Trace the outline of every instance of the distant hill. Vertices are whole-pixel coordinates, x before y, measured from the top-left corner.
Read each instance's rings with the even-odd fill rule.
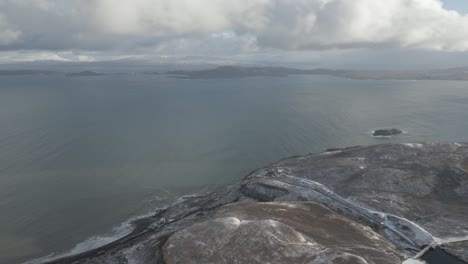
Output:
[[[56,71],[38,70],[0,70],[0,76],[19,75],[63,75],[63,73],[61,72]]]
[[[350,70],[328,69],[301,69],[284,67],[242,66],[221,66],[210,69],[196,70],[178,70],[165,72],[165,74],[172,78],[191,79],[237,78],[256,77],[286,77],[292,75],[321,75],[363,80],[451,80],[468,81],[468,67],[463,67],[444,69],[422,70],[399,71],[365,70]],[[86,70],[82,71],[70,72],[46,70],[16,69],[11,70],[0,70],[0,76],[42,75],[60,75],[70,77],[86,77],[110,75],[126,75],[130,73],[105,73]],[[161,73],[154,71],[131,72],[132,75],[146,74],[144,75],[161,75]]]
[[[309,70],[281,67],[253,67],[231,66],[221,66],[216,68],[204,70],[186,71],[170,71],[166,73],[176,78],[198,79],[221,78],[240,78],[260,76],[281,77],[292,75],[324,75],[348,78],[351,79],[388,80],[468,80],[468,67],[452,68],[446,69],[411,71],[370,71],[348,70],[320,69],[315,69]]]
[[[221,66],[213,69],[190,71],[170,71],[166,73],[178,78],[200,79],[207,78],[233,78],[252,77],[259,76],[280,77],[284,77],[290,75],[298,75],[311,74],[320,75],[318,74],[327,75],[334,75],[342,73],[344,71],[336,70],[319,69],[309,70],[297,69],[293,68],[279,67],[254,67],[232,66]]]
[[[79,77],[92,76],[96,76],[109,75],[107,74],[94,72],[92,71],[80,71],[82,72],[66,73],[65,76],[72,77]]]
[[[343,76],[354,79],[365,79],[384,80],[388,80],[392,79],[397,80],[460,80],[464,81],[468,80],[468,67],[459,67],[457,68],[426,70],[402,71],[350,71]]]
[[[15,76],[36,75],[55,75],[71,77],[79,77],[94,76],[115,75],[123,75],[120,73],[102,73],[91,71],[69,72],[54,71],[44,70],[0,70],[0,76]]]

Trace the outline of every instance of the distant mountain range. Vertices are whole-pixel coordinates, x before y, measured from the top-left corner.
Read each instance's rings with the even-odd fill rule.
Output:
[[[213,69],[189,71],[171,71],[166,73],[172,76],[178,78],[202,79],[209,78],[232,78],[253,77],[258,76],[281,77],[285,77],[291,75],[323,75],[347,77],[346,75],[354,71],[346,70],[320,69],[314,69],[310,70],[282,67],[258,67],[228,66],[221,66]]]
[[[85,71],[69,72],[46,70],[17,69],[5,70],[0,70],[0,76],[43,75],[52,76],[83,77],[92,76],[115,75],[140,74],[151,75],[157,75],[164,74],[169,77],[175,78],[192,79],[234,78],[259,77],[259,76],[274,77],[286,77],[292,75],[322,75],[363,80],[453,80],[468,81],[468,67],[462,67],[445,69],[425,70],[395,71],[374,71],[352,70],[322,69],[302,69],[282,67],[244,66],[220,66],[211,69],[195,70],[182,70],[162,72],[152,71],[147,71],[127,73],[104,73],[86,70]]]
[[[26,75],[64,75],[64,73],[55,71],[41,70],[0,70],[0,76],[14,76],[19,75],[17,76]]]
[[[347,78],[351,79],[374,80],[464,80],[468,80],[468,67],[452,68],[448,69],[409,71],[371,71],[349,70],[319,69],[313,69],[309,70],[281,67],[252,67],[230,66],[223,66],[212,69],[189,71],[171,71],[167,73],[173,77],[180,78],[197,79],[220,78],[237,78],[261,76],[282,77],[293,75],[323,75]]]
[[[51,75],[56,76],[79,77],[97,76],[116,75],[127,75],[127,73],[103,73],[91,71],[68,72],[53,71],[43,70],[0,70],[0,76],[11,76],[34,75],[44,75],[49,76]],[[153,73],[141,73],[144,74],[155,74]]]

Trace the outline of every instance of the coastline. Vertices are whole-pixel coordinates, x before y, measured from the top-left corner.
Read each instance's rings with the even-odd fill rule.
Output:
[[[127,235],[108,244],[79,254],[44,262],[41,263],[94,263],[89,261],[97,259],[105,263],[117,255],[127,254],[129,258],[136,255],[131,252],[136,247],[146,248],[149,243],[153,249],[151,252],[156,253],[152,260],[160,259],[159,263],[163,263],[164,253],[164,246],[169,238],[179,231],[198,223],[211,219],[213,213],[223,208],[227,205],[233,205],[239,202],[265,202],[282,201],[286,202],[301,201],[313,202],[324,206],[347,218],[370,227],[400,249],[402,254],[409,257],[420,248],[438,241],[437,246],[444,246],[439,235],[450,231],[435,228],[432,224],[414,222],[406,219],[405,215],[393,215],[394,212],[385,212],[384,208],[377,208],[364,196],[353,197],[345,187],[329,185],[331,179],[320,182],[309,179],[306,175],[312,173],[316,163],[320,166],[333,166],[338,168],[351,166],[361,172],[363,166],[370,167],[375,164],[361,164],[365,162],[375,163],[377,161],[367,161],[377,153],[384,156],[377,163],[383,162],[388,163],[390,155],[398,153],[405,157],[410,156],[414,158],[411,162],[419,163],[426,158],[434,159],[454,166],[464,162],[464,157],[468,157],[468,144],[462,143],[422,143],[386,144],[367,147],[358,147],[342,149],[335,149],[316,154],[286,158],[254,171],[243,178],[240,183],[229,186],[219,192],[188,197],[179,202],[158,211],[150,216],[133,221],[134,230]],[[314,174],[320,174],[325,168],[319,168]],[[437,154],[432,153],[436,149],[442,152]],[[337,173],[337,177],[348,177]],[[364,157],[357,159],[355,155]],[[141,256],[146,254],[145,248]],[[413,204],[418,207],[425,205]],[[343,164],[344,161],[353,163]],[[413,188],[418,188],[416,184]],[[143,263],[140,258],[139,263]]]

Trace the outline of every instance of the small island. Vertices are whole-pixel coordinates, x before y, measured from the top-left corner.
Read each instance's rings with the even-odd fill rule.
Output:
[[[373,136],[391,136],[398,135],[403,133],[403,131],[398,129],[392,128],[390,129],[380,129],[376,130],[373,132]]]
[[[100,73],[92,71],[82,71],[80,72],[76,72],[66,73],[65,76],[70,77],[80,77],[95,76],[99,76],[108,75],[104,73]]]

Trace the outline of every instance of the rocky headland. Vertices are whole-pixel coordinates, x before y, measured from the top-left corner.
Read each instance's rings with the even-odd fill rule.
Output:
[[[411,258],[425,260],[429,263],[438,263],[435,259],[442,258],[445,263],[468,263],[468,143],[413,143],[409,144],[389,144],[341,149],[334,149],[321,153],[288,158],[252,172],[236,184],[210,194],[189,197],[178,203],[155,212],[153,216],[134,221],[135,229],[131,234],[102,247],[76,255],[50,261],[46,263],[85,263],[89,264],[118,263],[165,263],[169,264],[184,263],[352,263],[399,264]]]

